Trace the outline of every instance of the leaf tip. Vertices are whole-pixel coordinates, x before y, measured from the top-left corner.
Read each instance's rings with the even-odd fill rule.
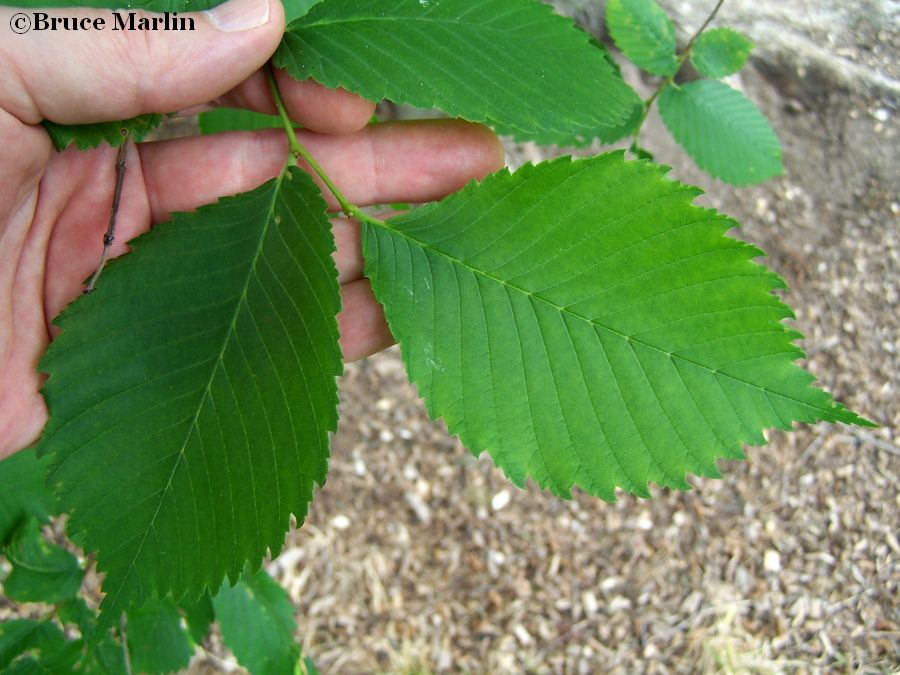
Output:
[[[860,415],[839,402],[834,402],[833,406],[834,420],[848,425],[869,428],[880,428],[879,424]]]

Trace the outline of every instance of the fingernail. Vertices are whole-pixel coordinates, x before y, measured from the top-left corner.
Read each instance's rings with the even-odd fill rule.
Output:
[[[225,32],[232,32],[248,30],[257,28],[267,23],[269,19],[269,0],[231,0],[205,12],[214,26]]]

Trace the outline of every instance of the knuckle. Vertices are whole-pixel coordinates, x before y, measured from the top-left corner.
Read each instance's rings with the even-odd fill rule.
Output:
[[[168,53],[165,47],[166,41],[158,39],[152,31],[128,31],[120,34],[120,38],[116,41],[114,57],[119,58],[121,63],[127,64],[128,81],[120,89],[126,98],[122,103],[124,107],[132,111],[132,116],[155,109],[154,94],[158,91],[159,73],[167,70]]]

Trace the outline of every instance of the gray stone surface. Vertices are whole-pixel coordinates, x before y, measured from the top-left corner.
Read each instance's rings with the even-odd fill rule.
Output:
[[[726,0],[712,26],[732,26],[748,34],[757,45],[747,68],[728,82],[746,92],[771,120],[784,145],[788,181],[800,177],[810,202],[857,210],[863,196],[867,205],[890,211],[900,180],[900,163],[897,151],[897,118],[900,95],[900,2],[889,0]],[[678,176],[721,194],[723,186],[692,170],[653,115],[643,138],[660,160],[679,167]],[[685,44],[715,5],[711,0],[660,0],[677,25],[681,44]],[[556,0],[557,7],[608,42],[604,26],[605,0]],[[647,92],[657,81],[654,77],[642,81],[638,72],[626,69],[628,82]]]
[[[858,89],[863,88],[897,97],[900,92],[900,62],[897,57],[900,46],[900,3],[892,0],[727,0],[721,9],[714,25],[730,25],[748,34],[756,43],[755,59],[772,67],[793,69],[799,79],[824,77],[845,88]],[[661,0],[662,4],[674,19],[683,43],[699,27],[714,4],[711,0]],[[573,16],[602,36],[606,2],[594,0],[559,0],[555,4],[565,13]]]

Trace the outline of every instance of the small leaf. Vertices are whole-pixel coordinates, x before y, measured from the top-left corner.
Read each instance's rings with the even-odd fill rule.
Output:
[[[212,134],[230,131],[255,130],[273,128],[280,128],[282,125],[280,117],[246,110],[223,108],[199,114],[198,118],[200,129],[203,134]]]
[[[204,593],[198,601],[194,602],[181,603],[181,607],[184,611],[190,635],[195,644],[202,645],[215,618],[214,610],[209,593]]]
[[[42,523],[47,522],[50,515],[56,513],[55,497],[46,483],[48,460],[38,459],[34,450],[24,450],[13,455],[0,462],[0,484],[3,488],[0,492],[0,546],[5,545],[17,527],[28,518],[35,518]]]
[[[38,621],[19,619],[11,619],[0,622],[0,669],[6,669],[19,655],[30,654],[36,655],[43,653],[51,654],[59,650],[65,643],[65,637],[61,629],[51,621]]]
[[[169,598],[160,600],[152,599],[139,608],[129,610],[127,617],[127,641],[134,671],[142,673],[168,673],[180,670],[188,665],[194,651],[188,636],[181,624],[181,617],[177,607]]]
[[[42,648],[39,654],[31,654],[18,658],[2,671],[4,675],[58,675],[62,673],[74,673],[76,665],[82,649],[81,640],[75,641],[65,641],[52,647]]]
[[[262,570],[254,574],[246,575],[233,587],[223,587],[213,601],[216,616],[220,624],[224,641],[242,666],[248,669],[252,675],[277,675],[294,672],[300,656],[299,647],[294,637],[296,629],[295,610],[288,594],[269,574]]]
[[[132,118],[127,120],[78,125],[65,125],[57,124],[46,119],[41,123],[50,136],[57,150],[63,150],[73,143],[81,150],[91,149],[106,143],[113,147],[121,146],[127,137],[137,142],[141,140],[161,123],[163,116],[156,114],[149,114]]]
[[[676,73],[680,65],[676,53],[677,47],[675,27],[663,9],[653,0],[609,0],[607,7],[607,24],[617,47],[636,65],[650,73],[663,76],[670,76]]]
[[[601,51],[591,45],[589,36],[544,4],[528,0],[396,0],[386,4],[382,0],[324,1],[289,26],[273,61],[300,81],[312,77],[329,87],[343,87],[374,101],[389,99],[427,109],[437,107],[453,116],[490,124],[500,132],[545,143],[569,143],[593,135],[598,128],[615,126],[625,122],[639,98],[613,71]]]
[[[794,342],[800,335],[780,322],[792,313],[772,292],[784,288],[782,279],[754,261],[761,250],[723,235],[737,223],[713,211],[691,205],[700,190],[665,179],[665,169],[643,161],[628,162],[617,153],[576,161],[565,158],[509,173],[502,171],[443,200],[380,224],[366,221],[362,234],[367,273],[402,349],[410,377],[424,397],[433,418],[441,417],[476,455],[486,449],[518,486],[528,478],[564,497],[576,485],[594,495],[613,500],[617,487],[648,497],[648,482],[687,490],[686,473],[717,476],[717,458],[742,458],[742,444],[764,444],[763,428],[790,429],[794,420],[867,423],[811,385],[814,378],[793,363],[804,355]]]
[[[756,106],[741,93],[721,82],[710,80],[698,80],[679,87],[666,87],[659,99],[659,110],[666,127],[700,167],[715,177],[735,185],[744,185],[760,183],[783,173],[781,145],[769,122]]]
[[[310,9],[321,0],[282,0],[285,10],[285,18],[287,24],[304,15],[309,12]]]
[[[96,612],[89,607],[82,597],[75,596],[59,604],[58,609],[58,616],[61,621],[68,624],[74,624],[84,636],[92,634],[93,630],[93,625],[96,618]]]
[[[51,412],[38,452],[53,454],[51,478],[69,515],[68,532],[86,551],[97,551],[98,568],[105,576],[100,628],[108,628],[121,611],[151,595],[199,598],[206,589],[216,590],[226,574],[236,580],[247,563],[257,568],[266,554],[280,552],[292,513],[302,522],[315,486],[325,482],[331,435],[337,426],[337,377],[342,371],[336,316],[341,302],[326,203],[308,173],[294,167],[256,189],[182,215],[129,243],[135,252],[111,262],[94,292],[78,299],[56,321],[63,329],[41,364],[50,376],[43,390]]]
[[[87,605],[81,597],[75,597],[59,605],[58,615],[61,621],[77,626],[83,638],[83,648],[86,652],[83,656],[81,662],[81,672],[102,675],[126,675],[127,669],[124,659],[123,647],[108,630],[101,638],[95,634],[97,613]]]
[[[76,557],[65,549],[47,542],[44,538],[38,521],[32,519],[18,529],[7,551],[7,557],[13,569],[4,582],[4,590],[8,597],[19,602],[42,602],[50,604],[59,603],[75,596],[80,588],[84,573]]]
[[[128,675],[128,669],[124,657],[123,646],[108,633],[95,645],[88,644],[88,653],[82,662],[83,666],[83,672],[99,675]]]
[[[755,44],[743,34],[729,28],[717,28],[703,33],[695,43],[691,56],[691,61],[698,72],[707,77],[715,79],[725,77],[739,72],[744,66]]]

